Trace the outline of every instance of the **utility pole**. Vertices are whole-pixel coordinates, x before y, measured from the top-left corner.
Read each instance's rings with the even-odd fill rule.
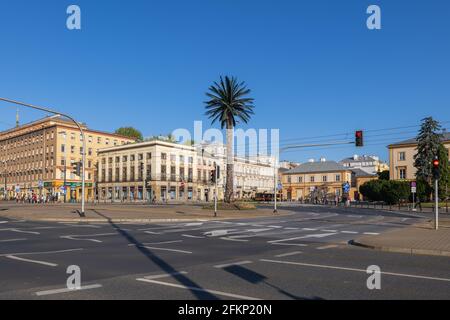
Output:
[[[435,230],[438,230],[439,224],[439,189],[440,169],[440,162],[438,156],[436,156],[432,163],[433,167],[433,177],[435,181]]]
[[[2,101],[14,104],[19,105],[38,110],[53,114],[59,116],[63,116],[73,121],[80,131],[81,137],[83,141],[82,164],[82,202],[80,215],[83,217],[85,216],[85,175],[86,145],[86,141],[85,137],[84,132],[80,124],[72,117],[66,114],[59,112],[46,108],[25,103],[13,100],[0,97],[0,101]]]

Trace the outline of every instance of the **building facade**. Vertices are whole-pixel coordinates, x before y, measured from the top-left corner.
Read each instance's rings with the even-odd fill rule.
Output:
[[[246,157],[234,157],[234,175],[233,179],[234,185],[234,199],[252,199],[259,193],[273,193],[275,173],[275,158],[270,156],[265,156],[257,155],[259,156],[244,158]],[[214,158],[217,163],[223,168],[221,172],[224,177],[222,181],[226,182],[226,145],[219,143],[205,143],[199,146],[204,152]]]
[[[28,197],[34,195],[45,196],[52,195],[62,201],[64,194],[64,180],[66,183],[66,201],[81,200],[81,177],[76,175],[72,169],[72,164],[81,161],[83,150],[83,142],[78,127],[72,122],[60,117],[47,117],[0,133],[0,158],[2,182],[0,189],[0,195],[4,198]],[[86,125],[82,125],[86,140],[86,200],[94,200],[94,179],[96,175],[97,150],[113,145],[120,145],[132,142],[133,140],[122,136],[89,129]]]
[[[215,193],[215,185],[211,180],[211,174],[214,169],[214,158],[196,147],[155,139],[150,141],[107,148],[99,150],[98,181],[98,196],[100,201],[156,201],[160,202],[171,201],[212,201]],[[219,200],[223,197],[222,178],[218,182],[218,187],[217,191]]]
[[[296,167],[290,170],[283,172],[281,177],[282,187],[283,199],[289,201],[301,201],[312,202],[317,199],[324,200],[322,199],[334,200],[338,197],[342,197],[342,184],[348,182],[350,185],[352,178],[352,171],[346,168],[340,164],[334,161],[327,161],[323,158],[318,162],[311,160]]]
[[[364,155],[360,156],[355,154],[353,157],[346,158],[338,162],[345,167],[351,169],[359,169],[364,171],[369,174],[377,174],[377,173],[389,170],[389,165],[381,160],[378,156],[371,155],[371,156]]]
[[[414,166],[414,157],[417,152],[417,139],[410,139],[402,142],[392,144],[388,146],[389,152],[390,180],[408,180],[410,181],[415,180],[416,170]],[[444,133],[443,136],[442,142],[447,149],[450,150],[450,133]]]

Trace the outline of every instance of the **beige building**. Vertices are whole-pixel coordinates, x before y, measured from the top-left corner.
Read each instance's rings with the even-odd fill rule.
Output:
[[[62,201],[64,180],[66,180],[67,200],[80,200],[81,192],[81,177],[73,173],[72,163],[81,162],[83,149],[80,131],[74,123],[63,118],[54,116],[45,118],[4,131],[0,133],[0,159],[2,182],[0,189],[0,194],[9,198],[37,195],[54,195]],[[89,129],[86,125],[81,125],[85,132],[86,144],[86,200],[94,200],[94,179],[96,175],[97,150],[108,146],[121,145],[132,142],[132,139],[118,135]]]
[[[416,169],[414,166],[414,157],[417,152],[417,142],[415,138],[392,144],[387,147],[389,148],[390,178],[392,180],[415,180]],[[443,144],[449,151],[450,147],[450,133],[445,133],[443,136]]]
[[[246,157],[234,157],[234,175],[233,179],[234,185],[234,199],[250,199],[255,197],[259,193],[273,193],[275,173],[275,157],[257,155],[259,156],[244,158]],[[219,165],[223,168],[222,172],[224,184],[226,180],[226,145],[219,143],[204,143],[198,147],[203,149],[205,153],[211,155]]]
[[[333,200],[337,197],[342,196],[342,184],[347,182],[351,185],[352,177],[352,171],[344,167],[340,164],[334,161],[328,161],[322,159],[318,161],[311,160],[296,167],[290,170],[283,172],[281,178],[282,185],[283,199],[289,201],[314,201],[315,198]]]
[[[100,201],[150,201],[154,199],[159,202],[164,201],[209,201],[213,200],[216,185],[211,182],[211,173],[214,169],[214,158],[195,147],[171,142],[155,139],[150,141],[106,148],[99,151],[98,191]],[[223,193],[223,189],[218,187],[218,196],[221,200]],[[217,185],[221,186],[221,179]]]

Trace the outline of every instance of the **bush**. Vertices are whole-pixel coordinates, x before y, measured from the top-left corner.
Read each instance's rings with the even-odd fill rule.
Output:
[[[366,198],[372,201],[383,201],[389,204],[396,204],[403,200],[408,200],[410,197],[410,186],[409,182],[403,181],[374,180],[372,180],[362,185],[359,190],[362,195]]]

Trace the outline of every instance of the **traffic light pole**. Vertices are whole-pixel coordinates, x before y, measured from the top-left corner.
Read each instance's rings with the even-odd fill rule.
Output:
[[[439,198],[438,181],[440,180],[436,179],[435,180],[435,230],[438,230],[439,224]]]
[[[85,139],[84,132],[79,123],[75,119],[68,115],[63,113],[54,111],[50,109],[21,102],[13,100],[0,97],[0,101],[2,101],[22,106],[42,111],[53,114],[59,116],[63,116],[73,121],[80,131],[83,141],[82,165],[82,203],[80,216],[85,217],[85,171],[86,149],[86,143]]]

